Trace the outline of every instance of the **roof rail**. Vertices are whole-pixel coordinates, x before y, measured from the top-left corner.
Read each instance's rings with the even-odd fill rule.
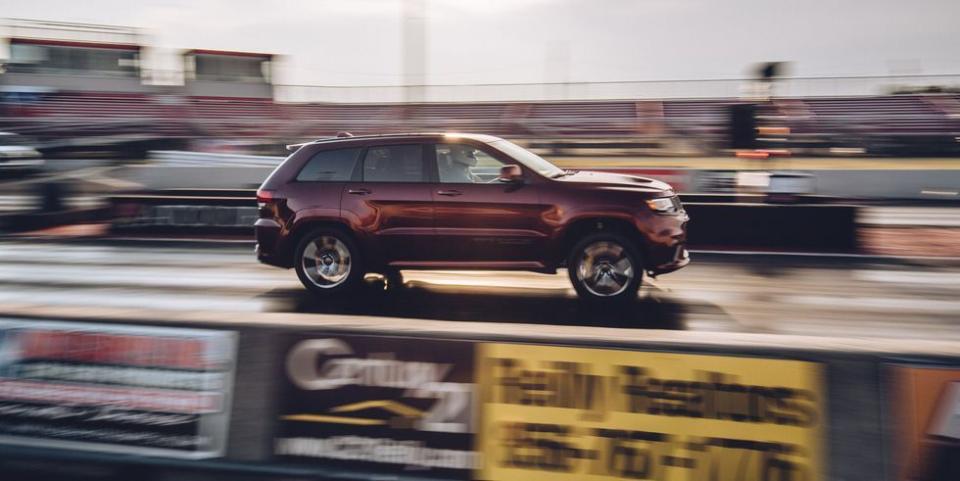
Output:
[[[303,143],[293,144],[289,144],[285,146],[287,151],[293,152],[300,149],[302,147],[311,143],[313,142],[305,142]]]
[[[344,131],[340,131],[334,136],[321,137],[314,140],[301,143],[287,145],[287,150],[294,151],[306,145],[315,143],[333,141],[340,139],[354,138],[359,139],[396,137],[411,136],[432,136],[441,135],[460,137],[485,137],[492,138],[494,137],[477,134],[463,134],[448,132],[417,132],[399,133],[373,134],[353,135],[352,133]]]
[[[339,138],[346,137],[353,137],[353,135],[345,132],[338,132],[338,136],[331,136],[321,137],[310,141],[299,143],[286,145],[286,149],[289,151],[295,151],[306,145],[312,144],[318,142],[332,140]],[[345,136],[339,135],[343,133],[349,134]]]

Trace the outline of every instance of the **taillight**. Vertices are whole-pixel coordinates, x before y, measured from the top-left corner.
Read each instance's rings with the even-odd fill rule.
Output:
[[[258,206],[259,218],[271,218],[277,216],[276,207],[276,203],[278,199],[275,191],[259,189],[256,194]]]
[[[260,189],[256,192],[256,196],[258,204],[263,204],[273,202],[275,198],[275,191],[269,190]]]

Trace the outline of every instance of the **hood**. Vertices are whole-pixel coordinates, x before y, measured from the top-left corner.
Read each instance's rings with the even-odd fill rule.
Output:
[[[645,177],[615,173],[592,171],[578,171],[572,174],[558,178],[557,181],[568,182],[596,184],[600,186],[615,188],[618,190],[625,189],[649,192],[655,192],[672,191],[672,187],[668,184],[658,180]]]

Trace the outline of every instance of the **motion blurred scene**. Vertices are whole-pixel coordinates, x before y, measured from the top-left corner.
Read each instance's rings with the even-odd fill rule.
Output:
[[[588,0],[118,1],[4,0],[0,5],[0,450],[0,479],[206,479],[587,480],[960,480],[960,13],[960,2],[945,0],[804,1]],[[595,171],[656,179],[670,184],[689,219],[684,237],[691,265],[665,276],[646,275],[635,301],[602,307],[579,299],[563,274],[490,270],[429,270],[371,274],[348,296],[318,299],[302,288],[293,273],[257,263],[253,224],[263,217],[256,190],[292,151],[320,139],[421,132],[486,134],[509,140],[568,172]]]

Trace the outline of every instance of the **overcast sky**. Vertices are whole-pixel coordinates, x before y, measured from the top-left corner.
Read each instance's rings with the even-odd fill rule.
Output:
[[[427,83],[440,84],[734,78],[747,76],[751,63],[776,60],[791,61],[791,76],[821,76],[960,73],[960,0],[426,0]],[[168,48],[198,48],[266,52],[286,55],[279,82],[298,84],[349,85],[398,84],[403,82],[401,47],[402,0],[0,0],[0,16],[142,27],[152,45]]]

